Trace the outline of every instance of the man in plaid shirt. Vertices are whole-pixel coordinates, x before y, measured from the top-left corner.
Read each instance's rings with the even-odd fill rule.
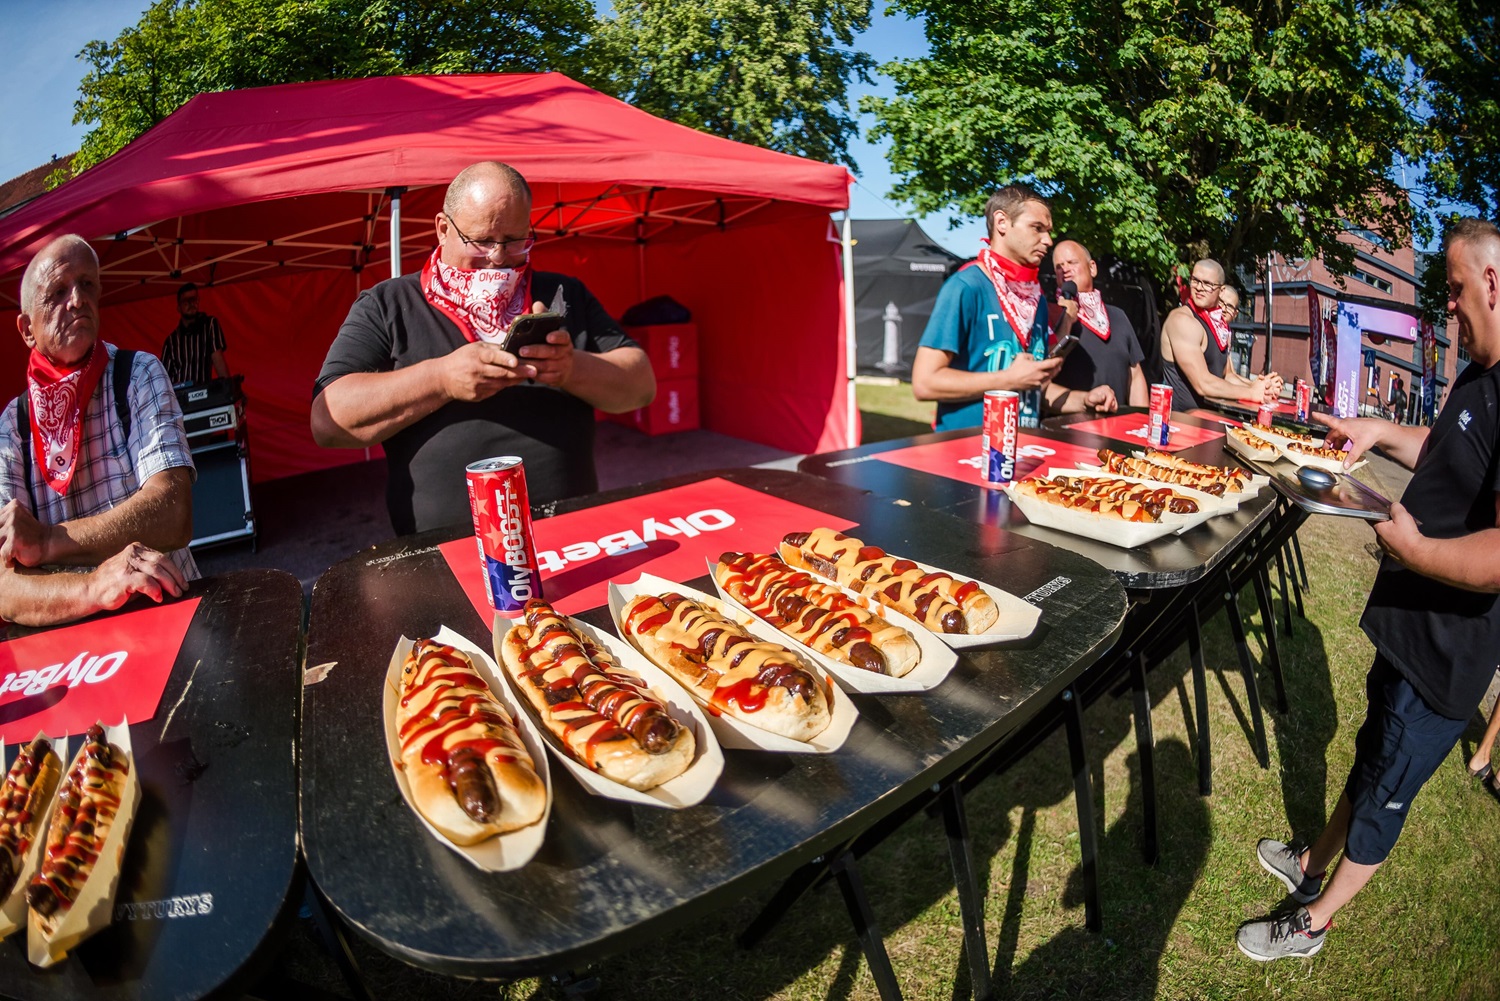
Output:
[[[115,347],[98,340],[100,279],[98,258],[84,239],[70,235],[53,240],[29,263],[22,280],[18,329],[32,353],[28,363],[27,420],[21,421],[21,399],[11,400],[0,419],[0,618],[23,625],[49,625],[116,608],[138,593],[159,602],[164,595],[178,596],[199,573],[186,547],[192,535],[191,484],[195,474],[177,401],[159,359],[144,353],[134,355],[127,382],[115,380]],[[127,435],[116,399],[116,386],[125,384],[130,428]],[[90,567],[89,572],[47,572],[58,567]]]

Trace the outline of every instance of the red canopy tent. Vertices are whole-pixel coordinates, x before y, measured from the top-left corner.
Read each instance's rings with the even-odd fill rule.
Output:
[[[615,315],[649,295],[669,294],[690,308],[699,327],[702,421],[711,430],[799,452],[848,447],[859,434],[848,365],[845,257],[828,212],[848,208],[847,170],[722,139],[653,117],[556,73],[386,78],[309,83],[200,95],[106,161],[0,220],[0,309],[13,330],[20,272],[36,249],[61,233],[80,232],[98,249],[103,267],[102,335],[120,346],[157,351],[176,321],[174,290],[185,280],[208,286],[201,305],[224,323],[231,367],[244,374],[257,480],[269,479],[363,458],[362,453],[319,449],[310,439],[308,416],[313,381],[335,332],[357,293],[399,269],[414,270],[433,247],[431,224],[448,181],[469,162],[498,158],[522,171],[534,189],[535,267],[578,275]],[[1,339],[0,391],[14,396],[23,383],[24,347],[17,336]]]

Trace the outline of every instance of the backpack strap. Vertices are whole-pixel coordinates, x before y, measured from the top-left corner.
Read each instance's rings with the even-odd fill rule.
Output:
[[[33,463],[29,411],[29,385],[23,388],[18,398],[17,435],[21,461],[22,480],[25,485],[31,504],[31,511],[34,516],[38,509],[31,479]]]
[[[127,349],[117,349],[113,361],[112,386],[116,411],[127,445],[132,425],[132,419],[128,398],[128,390],[136,351]]]

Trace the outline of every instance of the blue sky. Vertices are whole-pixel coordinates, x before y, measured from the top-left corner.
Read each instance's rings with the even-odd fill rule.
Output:
[[[86,128],[72,123],[73,105],[85,67],[76,54],[92,39],[114,39],[123,28],[134,24],[149,4],[140,0],[0,0],[0,93],[7,96],[5,113],[0,115],[0,181],[16,176],[56,156],[75,151]],[[884,156],[885,144],[873,145],[860,139],[850,149],[860,168],[858,182],[851,192],[851,212],[854,218],[887,218],[908,215],[908,208],[887,196],[894,183]],[[885,0],[878,0],[872,26],[855,44],[881,62],[924,55],[928,48],[920,24],[899,16],[883,16]],[[971,256],[983,234],[982,221],[964,216],[961,229],[949,230],[947,215],[933,215],[922,221],[925,230],[937,241],[965,256]],[[894,95],[890,79],[877,75],[874,84],[851,87],[851,104],[866,94]],[[862,132],[874,123],[870,116],[861,117]]]

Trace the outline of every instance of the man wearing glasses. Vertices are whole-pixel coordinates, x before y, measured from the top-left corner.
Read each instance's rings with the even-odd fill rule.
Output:
[[[1187,301],[1169,314],[1162,328],[1161,341],[1164,381],[1173,388],[1173,409],[1185,410],[1203,406],[1207,400],[1238,401],[1274,401],[1281,390],[1280,376],[1242,378],[1229,363],[1230,335],[1229,322],[1238,308],[1238,294],[1225,287],[1223,266],[1212,259],[1202,259],[1195,264],[1190,278]],[[1234,313],[1221,300],[1226,292],[1232,297]]]
[[[311,424],[314,440],[326,447],[384,447],[388,465],[387,505],[395,532],[403,534],[466,522],[471,518],[464,467],[479,459],[512,454],[524,457],[530,501],[537,504],[598,490],[593,458],[594,409],[622,413],[648,404],[656,388],[647,357],[577,278],[531,270],[530,188],[517,170],[498,162],[480,162],[465,169],[451,182],[436,222],[437,247],[420,271],[379,283],[359,296],[331,346],[316,382]],[[549,310],[565,314],[564,328],[513,355],[499,346],[518,315]]]

